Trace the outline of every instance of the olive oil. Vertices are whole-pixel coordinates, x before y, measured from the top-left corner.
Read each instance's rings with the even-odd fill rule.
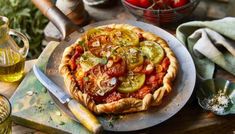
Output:
[[[9,28],[8,26],[9,22],[8,18],[4,17],[5,16],[0,16],[0,81],[9,82],[14,82],[19,80],[23,77],[24,73],[24,69],[25,59],[27,55],[29,48],[29,43],[27,37],[21,33]],[[17,37],[18,38],[22,41],[24,45],[20,47],[18,45],[11,36]]]
[[[24,73],[24,70],[25,58],[24,58],[18,53],[13,50],[8,48],[6,49],[1,49],[0,47],[0,81],[10,82],[14,82],[19,80],[23,77]]]

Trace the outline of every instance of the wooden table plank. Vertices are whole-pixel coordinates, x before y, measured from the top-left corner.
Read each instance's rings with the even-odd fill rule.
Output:
[[[19,85],[20,81],[19,82],[9,83],[4,82],[0,82],[0,88],[1,86],[0,90],[0,94],[2,94],[8,98],[9,99],[12,95],[17,87]],[[25,66],[25,74],[27,74],[35,63],[36,63],[37,60],[35,58],[34,60],[30,60],[26,61]]]

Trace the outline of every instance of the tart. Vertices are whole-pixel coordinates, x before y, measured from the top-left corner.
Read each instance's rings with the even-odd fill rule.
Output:
[[[149,109],[150,107],[159,105],[163,100],[164,96],[170,93],[172,89],[172,83],[176,76],[178,68],[177,60],[173,52],[162,38],[152,33],[143,30],[135,26],[127,24],[111,24],[107,25],[96,27],[89,30],[79,37],[75,43],[65,49],[59,69],[60,73],[64,78],[67,92],[75,99],[84,104],[90,110],[97,114],[106,113],[114,113],[114,114],[135,112],[142,111]]]

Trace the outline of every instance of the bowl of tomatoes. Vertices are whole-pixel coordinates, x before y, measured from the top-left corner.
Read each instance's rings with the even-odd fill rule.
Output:
[[[157,25],[168,24],[178,22],[184,19],[190,15],[194,10],[200,1],[201,0],[121,0],[125,8],[139,20],[143,20],[143,21],[152,23]]]

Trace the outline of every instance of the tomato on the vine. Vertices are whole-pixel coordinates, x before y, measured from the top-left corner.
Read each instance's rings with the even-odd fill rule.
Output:
[[[154,0],[155,2],[155,6],[152,8],[157,9],[168,9],[170,6],[172,2],[172,0]]]
[[[151,0],[139,0],[140,6],[144,8],[146,8],[150,7],[153,3],[153,1]]]
[[[185,5],[190,2],[188,1],[190,0],[172,0],[171,6],[174,8],[180,7]]]
[[[140,6],[140,0],[126,0],[127,2],[135,6]]]

